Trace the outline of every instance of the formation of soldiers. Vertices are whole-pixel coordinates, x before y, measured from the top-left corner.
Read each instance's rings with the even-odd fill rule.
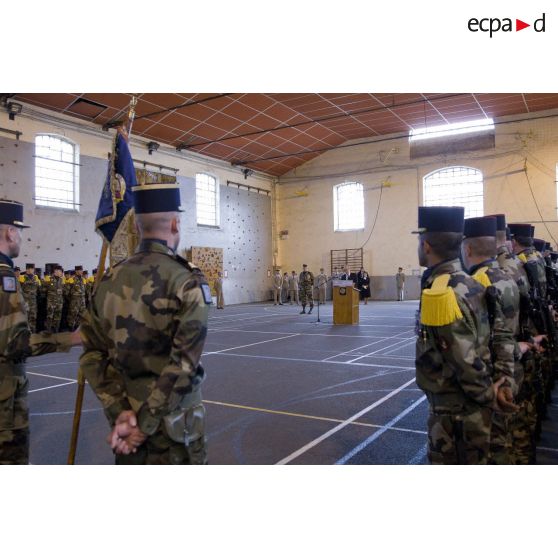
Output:
[[[556,330],[558,295],[558,255],[545,240],[534,238],[535,227],[529,224],[507,224],[504,214],[464,220],[464,210],[460,207],[419,207],[419,264],[427,268],[422,277],[420,309],[417,316],[416,377],[418,386],[425,392],[429,403],[428,436],[428,457],[432,464],[532,464],[536,462],[536,447],[558,367],[558,348]]]
[[[290,300],[290,304],[302,305],[302,310],[299,314],[306,314],[306,306],[309,306],[308,314],[311,314],[314,306],[314,301],[317,299],[321,305],[326,303],[327,284],[329,280],[322,267],[320,273],[316,276],[309,270],[307,265],[303,263],[303,270],[298,276],[293,269],[290,276],[286,271],[282,276],[280,270],[276,270],[273,279],[273,291],[274,305],[282,305]],[[316,298],[314,289],[318,293]]]
[[[44,278],[41,268],[36,268],[32,262],[25,265],[25,272],[21,273],[20,268],[15,267],[15,273],[20,285],[27,311],[29,326],[32,333],[43,331],[54,333],[65,330],[74,331],[78,328],[85,311],[90,306],[96,270],[90,278],[88,272],[80,265],[75,266],[74,270],[64,272],[63,267],[58,264],[46,264]]]

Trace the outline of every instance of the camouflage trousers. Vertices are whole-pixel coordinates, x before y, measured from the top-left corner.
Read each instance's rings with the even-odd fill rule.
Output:
[[[45,327],[48,332],[53,332],[55,333],[59,331],[61,321],[63,304],[62,301],[58,303],[48,303],[47,308],[47,313]]]
[[[497,465],[509,465],[514,464],[513,443],[511,428],[512,415],[502,413],[494,412],[492,418],[490,445],[490,454],[489,463]]]
[[[435,414],[431,409],[428,418],[428,458],[431,464],[447,465],[464,464],[462,465],[487,464],[489,457],[492,410],[487,408],[481,408],[472,413],[460,415],[446,414]]]
[[[32,333],[36,333],[37,315],[38,310],[36,301],[32,301],[26,300],[26,305],[28,321],[29,327]]]
[[[14,365],[0,364],[0,465],[9,464],[28,464],[29,456],[29,415],[27,401],[28,381],[23,372],[23,367],[20,368],[20,373],[14,373]]]
[[[534,427],[532,418],[535,414],[532,402],[529,400],[525,400],[519,403],[520,409],[518,412],[513,414],[510,418],[510,431],[512,439],[512,460],[513,464],[523,465],[534,464],[535,460]]]
[[[301,286],[299,290],[300,292],[300,301],[303,306],[307,305],[309,303],[312,308],[314,304],[313,301],[313,289],[312,285],[308,285],[310,286]]]
[[[81,319],[86,309],[85,306],[85,298],[72,298],[70,301],[68,311],[68,316],[67,320],[70,330],[74,330],[78,328],[80,324]]]
[[[117,465],[202,465],[207,464],[207,456],[205,432],[205,409],[201,401],[201,392],[191,395],[197,401],[190,409],[178,411],[164,418],[159,429],[145,441],[135,454],[127,455],[117,455],[115,461]]]
[[[510,428],[512,439],[512,446],[513,460],[515,464],[531,464],[535,463],[535,437],[537,425],[537,409],[536,404],[537,400],[536,391],[537,382],[535,380],[538,375],[539,358],[528,352],[522,361],[523,371],[523,379],[516,400],[520,408],[518,412],[513,414],[510,420]]]

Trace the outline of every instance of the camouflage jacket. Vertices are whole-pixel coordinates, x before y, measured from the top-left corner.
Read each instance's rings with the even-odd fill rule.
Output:
[[[520,329],[519,340],[525,340],[532,336],[536,335],[537,331],[529,315],[530,283],[522,261],[504,245],[498,248],[497,262],[502,269],[512,277],[518,286],[520,297]]]
[[[505,270],[514,280],[518,287],[520,294],[528,297],[530,286],[526,273],[523,267],[523,264],[519,258],[509,250],[507,246],[503,245],[498,248],[497,261],[501,269]]]
[[[488,311],[491,316],[491,347],[494,379],[498,380],[503,376],[508,376],[510,385],[515,388],[515,361],[521,359],[521,354],[517,341],[520,331],[519,317],[520,305],[520,298],[519,289],[516,283],[510,275],[501,269],[497,261],[493,258],[474,267],[470,270],[473,279],[477,278],[476,274],[484,272],[490,283],[485,293]]]
[[[80,359],[81,369],[104,408],[111,425],[123,410],[131,409],[136,412],[141,430],[149,436],[155,432],[166,415],[179,409],[185,396],[200,385],[205,376],[200,361],[207,333],[208,306],[211,302],[211,293],[202,272],[178,256],[163,243],[153,240],[144,240],[133,256],[113,267],[104,277],[93,296],[91,307],[85,314],[81,327],[84,351]]]
[[[529,293],[532,304],[532,308],[536,308],[538,301],[543,307],[546,303],[546,273],[543,262],[538,256],[536,250],[532,247],[528,247],[517,255],[519,259],[528,279],[530,287]],[[539,315],[537,320],[538,313],[536,311],[531,314],[530,320],[531,328],[533,334],[542,334],[547,333],[544,325]]]
[[[31,334],[28,324],[22,292],[17,287],[17,279],[13,270],[13,261],[0,252],[0,376],[3,374],[6,366],[14,372],[20,367],[26,358],[56,351],[68,351],[70,347],[69,334]]]
[[[67,280],[64,286],[65,290],[65,295],[68,299],[77,298],[81,298],[85,299],[86,289],[86,282],[84,278],[77,275]]]
[[[485,288],[463,271],[459,259],[442,262],[424,273],[422,281],[422,290],[430,288],[437,277],[446,274],[450,275],[448,285],[453,291],[462,316],[447,325],[437,326],[427,326],[422,323],[422,300],[417,327],[418,337],[416,347],[416,383],[425,393],[434,412],[446,412],[451,413],[472,412],[480,406],[492,404],[494,398],[491,374],[491,361],[489,349],[490,327],[484,294]]]
[[[41,285],[41,283],[37,276],[37,275],[30,276],[26,273],[20,275],[19,281],[24,298],[29,301],[35,300],[38,296]]]
[[[538,256],[536,251],[533,247],[529,247],[518,254],[518,257],[523,264],[528,277],[532,277],[534,279],[530,285],[532,289],[536,289],[542,298],[546,298],[546,274],[544,266],[544,261]]]
[[[54,305],[58,304],[63,305],[64,281],[62,277],[57,277],[53,275],[47,279],[46,276],[43,283],[44,291],[46,295],[48,305]]]
[[[301,272],[299,276],[299,284],[301,288],[304,288],[313,287],[314,283],[314,276],[312,272],[307,271],[305,272]]]

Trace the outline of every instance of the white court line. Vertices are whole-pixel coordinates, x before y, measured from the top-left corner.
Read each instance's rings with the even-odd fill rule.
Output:
[[[55,379],[65,380],[69,381],[70,380],[74,380],[71,378],[63,377],[50,375],[33,372],[26,372],[26,374],[31,375],[40,376]]]
[[[238,320],[234,320],[219,322],[208,322],[208,326],[217,329],[221,327],[225,328],[234,326],[235,324],[244,325],[244,321],[250,321],[250,324],[255,323],[264,323],[268,324],[272,323],[272,319],[268,318],[260,318],[253,317],[251,318],[243,318]]]
[[[357,324],[359,325],[355,327],[359,327],[380,328],[396,328],[400,329],[403,325],[398,325],[378,324]],[[413,331],[415,330],[410,329],[409,332]]]
[[[68,415],[72,415],[76,412],[73,410],[69,411],[51,412],[41,413],[43,412],[30,413],[29,416],[49,416]],[[103,411],[102,407],[92,409],[83,409],[80,413],[87,413]]]
[[[424,395],[391,420],[361,443],[352,450],[336,461],[335,465],[343,465],[353,457],[359,453],[381,436],[388,430],[396,424],[407,415],[411,412],[427,398]]]
[[[398,316],[397,314],[393,314],[390,316],[381,316],[377,314],[375,314],[371,316],[360,316],[358,317],[362,320],[373,320],[376,318],[395,318],[399,320],[408,320],[410,321],[414,319],[414,316]]]
[[[373,342],[357,347],[354,348],[350,350],[339,353],[323,359],[323,363],[329,361],[329,359],[333,359],[338,357],[352,353],[363,348],[378,344],[385,340],[386,338],[382,338]],[[392,336],[394,337],[388,337],[387,339],[394,339],[398,337],[396,336]]]
[[[218,354],[238,349],[262,344],[280,340],[294,337],[300,334],[292,334],[277,338],[253,343],[225,349],[219,351],[215,351],[204,353],[203,352],[204,356]]]
[[[416,380],[414,378],[400,386],[385,396],[364,409],[355,414],[346,420],[292,453],[278,462],[276,463],[279,465],[287,464],[333,435],[373,409],[379,406],[394,396]]]
[[[558,452],[558,448],[541,447],[537,447],[536,450],[540,450],[554,452]]]
[[[250,325],[255,324],[264,323],[262,324],[273,325],[268,318],[262,316],[262,319],[257,319],[251,318]],[[217,324],[217,328],[213,328],[213,331],[220,331],[221,329],[218,325],[223,325],[225,329],[230,326],[229,324],[233,325],[238,322],[243,322],[244,319],[236,322],[232,322],[220,324]],[[291,325],[311,325],[311,322],[305,323],[288,324]]]
[[[57,366],[69,364],[79,364],[79,362],[75,361],[69,361],[67,362],[54,363],[35,365],[26,365],[26,369],[31,368],[40,368],[53,366]]]
[[[411,367],[374,364],[356,363],[351,364],[343,361],[326,361],[314,359],[306,359],[287,357],[283,357],[259,355],[239,354],[230,353],[230,354],[219,356],[228,356],[246,358],[252,358],[268,360],[279,360],[325,364],[334,364],[365,367],[387,369],[393,369],[401,371],[415,370],[415,366]],[[220,351],[218,352],[206,353],[202,356],[213,355],[219,355]]]
[[[381,356],[386,356],[390,355],[394,352],[401,349],[415,344],[416,343],[416,339],[414,336],[410,342],[401,346],[400,346],[393,350],[389,351],[383,355]]]
[[[233,313],[225,315],[224,315],[217,313],[215,313],[214,317],[213,315],[209,316],[209,319],[218,318],[216,319],[221,319],[234,318],[239,316],[243,316],[252,315],[260,316],[263,315],[259,312],[240,312],[238,313]]]
[[[303,336],[333,337],[361,338],[378,339],[392,339],[393,337],[388,336],[366,335],[335,334],[306,333],[302,332],[298,333],[285,331],[268,331],[254,330],[232,329],[227,329],[221,328],[219,329],[208,329],[208,332],[214,331],[233,332],[259,333],[266,334],[295,334]]]
[[[207,322],[217,322],[217,326],[221,323],[225,325],[228,323],[233,323],[239,321],[243,321],[252,319],[255,317],[267,318],[271,316],[282,316],[286,315],[282,313],[269,314],[264,316],[258,312],[254,314],[239,314],[242,316],[246,315],[250,315],[252,317],[238,318],[233,316],[221,317],[209,317]]]
[[[403,338],[402,340],[392,344],[385,347],[382,347],[378,349],[367,354],[363,355],[351,360],[347,361],[350,365],[351,364],[359,360],[370,356],[375,355],[381,351],[392,348],[396,346],[401,345],[401,343],[407,343],[409,342],[409,338]],[[380,356],[382,355],[377,355]]]
[[[378,354],[378,355],[370,357],[371,358],[385,359],[392,360],[404,360],[415,361],[415,357],[411,357],[399,356],[388,355]]]
[[[424,458],[427,454],[428,448],[428,444],[424,444],[409,461],[408,464],[411,465],[416,465],[420,463]],[[428,434],[425,431],[424,434]]]
[[[31,390],[27,393],[32,393],[45,390],[51,389],[68,385],[71,385],[77,383],[76,379],[62,384],[58,384],[41,388]]]

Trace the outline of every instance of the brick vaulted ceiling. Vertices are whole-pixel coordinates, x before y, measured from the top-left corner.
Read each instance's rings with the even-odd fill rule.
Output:
[[[256,170],[279,176],[330,149],[347,141],[395,133],[405,133],[415,127],[444,124],[488,117],[498,117],[558,108],[558,94],[485,93],[481,94],[373,93],[254,93],[240,94],[147,93],[139,95],[132,135],[178,147],[181,143],[186,149]],[[12,99],[81,118],[92,123],[103,125],[124,115],[132,95],[121,93],[17,93]]]

